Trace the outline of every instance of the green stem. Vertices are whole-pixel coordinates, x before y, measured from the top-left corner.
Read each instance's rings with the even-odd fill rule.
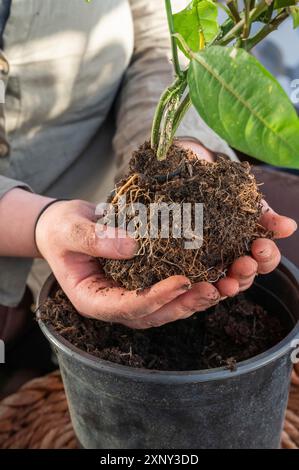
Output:
[[[277,29],[280,24],[288,18],[288,12],[285,10],[279,14],[269,23],[264,26],[255,36],[248,40],[248,42],[247,42],[249,50],[253,48],[267,36],[275,30]]]
[[[169,88],[165,90],[160,99],[157,107],[155,113],[153,121],[151,136],[151,145],[152,149],[156,149],[158,146],[160,134],[160,128],[164,113],[165,109],[167,105],[170,100],[173,93],[178,87],[181,81],[178,77]]]
[[[215,45],[219,44],[219,41],[229,32],[230,32],[235,23],[234,24],[234,20],[230,15],[229,19],[228,17],[225,22],[221,25],[219,34],[216,37],[209,45]]]
[[[180,66],[178,56],[178,52],[176,40],[174,36],[175,32],[174,27],[173,17],[171,4],[171,0],[165,0],[165,4],[169,29],[171,38],[171,45],[173,62],[175,73],[177,77],[181,77],[182,76],[182,72]]]
[[[168,151],[173,139],[174,134],[173,129],[175,118],[178,110],[180,106],[180,101],[183,94],[187,86],[187,82],[186,78],[181,81],[179,86],[175,92],[174,91],[169,101],[166,106],[162,127],[161,131],[159,135],[159,143],[157,149],[157,159],[161,161],[166,158]]]
[[[266,21],[264,22],[269,23],[271,21],[274,9],[274,0],[269,7],[267,12],[266,13]]]
[[[235,23],[238,23],[241,19],[239,13],[239,12],[234,1],[235,0],[229,0],[228,2],[227,0],[227,5],[230,11]]]
[[[219,40],[218,45],[226,45],[231,42],[242,29],[244,26],[245,22],[245,18],[242,18],[240,22],[235,25],[223,38]],[[249,21],[252,22],[256,19],[257,19],[260,14],[268,8],[267,3],[263,0],[250,12],[249,19]]]
[[[250,10],[251,0],[245,0],[245,4],[244,19],[245,21],[243,29],[243,36],[242,34],[243,40],[246,40],[248,37],[250,33],[251,27],[250,14]]]
[[[180,85],[183,80],[185,80],[185,73],[181,70],[178,57],[178,53],[177,44],[174,34],[175,34],[171,4],[171,0],[165,0],[165,4],[166,10],[169,29],[171,38],[171,42],[172,56],[176,79],[172,85],[162,94],[155,112],[152,128],[151,135],[151,145],[152,149],[157,150],[159,146],[160,134],[160,129],[164,114],[166,109],[174,94]]]
[[[173,123],[172,134],[172,138],[174,137],[180,124],[191,105],[191,101],[189,93],[187,93],[187,94],[183,100],[180,104],[176,113]]]

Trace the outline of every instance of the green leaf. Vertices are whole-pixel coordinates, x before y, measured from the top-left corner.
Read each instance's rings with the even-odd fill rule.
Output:
[[[274,5],[274,9],[278,9],[283,8],[294,5],[296,4],[297,0],[275,0]]]
[[[188,73],[188,81],[191,100],[200,115],[210,127],[233,147],[251,156],[274,165],[295,168],[299,168],[299,120],[292,104],[285,92],[273,76],[251,55],[244,50],[230,47],[211,46],[199,53],[193,54]]]
[[[290,8],[292,19],[293,17],[293,25],[294,29],[298,28],[299,26],[299,7],[297,6]]]
[[[203,33],[206,44],[210,43],[216,36],[219,30],[218,19],[218,11],[217,6],[212,0],[193,0],[185,9],[178,13],[173,15],[174,25],[175,32],[180,34],[185,40],[190,49],[196,52],[200,50],[200,32]],[[186,52],[178,40],[178,45],[185,54]]]

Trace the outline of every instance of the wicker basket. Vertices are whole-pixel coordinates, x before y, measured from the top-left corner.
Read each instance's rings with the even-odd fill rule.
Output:
[[[47,376],[33,380],[22,387],[19,391],[0,402],[0,448],[5,449],[76,449],[78,446],[69,415],[68,408],[60,373],[57,371]],[[296,374],[295,370],[292,377],[292,384],[282,439],[282,448],[299,449],[299,364]]]

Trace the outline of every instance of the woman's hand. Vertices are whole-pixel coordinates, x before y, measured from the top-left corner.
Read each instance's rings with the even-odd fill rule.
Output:
[[[115,285],[112,281],[106,279],[97,258],[101,257],[115,259],[124,259],[133,257],[137,248],[135,241],[129,237],[122,238],[117,236],[118,232],[110,228],[101,231],[99,225],[95,226],[95,205],[82,201],[60,201],[49,207],[41,216],[36,228],[36,238],[37,246],[41,254],[47,261],[51,267],[58,282],[74,306],[82,315],[106,321],[122,323],[133,328],[147,328],[190,316],[196,311],[203,311],[219,300],[220,294],[215,287],[207,283],[200,283],[192,286],[189,280],[183,276],[174,276],[167,279],[142,292],[128,291]]]
[[[102,231],[95,227],[95,206],[83,201],[73,201],[69,202],[58,202],[46,210],[39,220],[36,231],[37,244],[41,254],[49,263],[60,285],[78,311],[83,315],[105,321],[121,323],[132,328],[146,329],[189,317],[196,312],[205,310],[225,297],[230,297],[249,288],[258,273],[265,274],[274,270],[280,262],[280,253],[273,240],[257,239],[252,245],[251,256],[244,256],[235,261],[230,268],[227,276],[214,285],[204,282],[191,285],[190,281],[185,276],[174,276],[160,282],[145,291],[128,291],[119,287],[105,277],[97,258],[125,259],[133,257],[137,248],[133,239],[129,237],[123,238],[117,237],[117,231],[111,233],[111,228]],[[289,236],[298,228],[294,220],[277,214],[264,203],[264,211],[260,222],[269,230],[273,231],[275,238],[283,238]],[[194,149],[201,158],[213,160],[213,155],[194,141],[181,144]]]
[[[215,285],[222,297],[232,296],[238,293],[246,290],[252,285],[257,274],[266,274],[271,272],[277,267],[280,262],[281,256],[280,252],[274,241],[262,238],[254,241],[251,248],[251,256],[243,256],[236,260],[229,269],[227,277],[222,279]],[[275,239],[285,238],[290,236],[297,230],[297,224],[293,219],[278,214],[271,209],[265,201],[263,201],[263,213],[260,222],[266,229],[273,232]],[[211,162],[215,159],[211,152],[195,141],[184,139],[180,143],[183,147],[192,149],[199,157]]]

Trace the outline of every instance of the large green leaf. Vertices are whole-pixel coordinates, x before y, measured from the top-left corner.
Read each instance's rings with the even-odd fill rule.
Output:
[[[290,9],[293,20],[293,25],[294,29],[298,28],[299,26],[299,7],[297,6],[293,7],[290,8]]]
[[[213,40],[219,31],[219,27],[217,19],[218,17],[218,9],[216,4],[210,0],[193,0],[185,9],[178,13],[173,15],[174,26],[175,32],[180,34],[185,40],[190,49],[196,52],[200,50],[200,33],[201,31],[207,44]],[[179,47],[185,52],[181,44],[178,42]]]
[[[252,56],[244,50],[240,49],[217,46],[211,46],[201,52],[193,55],[188,74],[188,78],[191,100],[199,113],[209,126],[233,147],[251,156],[274,165],[299,168],[299,120],[292,104],[280,85],[270,73]]]

